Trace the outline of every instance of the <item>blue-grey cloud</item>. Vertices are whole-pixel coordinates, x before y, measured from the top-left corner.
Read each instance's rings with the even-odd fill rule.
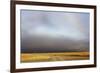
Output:
[[[57,12],[43,11],[39,11],[25,10],[21,10],[21,46],[22,50],[27,50],[28,52],[28,50],[37,52],[38,51],[89,51],[89,13],[82,13],[66,12]]]

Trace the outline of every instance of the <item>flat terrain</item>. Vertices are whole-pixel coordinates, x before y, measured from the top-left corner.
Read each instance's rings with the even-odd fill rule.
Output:
[[[89,59],[89,52],[63,52],[59,53],[21,53],[21,62],[45,62],[48,61],[46,62],[51,61],[60,61],[73,60],[85,60]]]

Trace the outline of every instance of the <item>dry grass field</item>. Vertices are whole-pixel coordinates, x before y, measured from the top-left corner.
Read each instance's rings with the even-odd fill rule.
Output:
[[[60,61],[73,60],[84,60],[89,59],[89,52],[63,52],[59,53],[21,53],[21,62],[40,62],[53,61]]]

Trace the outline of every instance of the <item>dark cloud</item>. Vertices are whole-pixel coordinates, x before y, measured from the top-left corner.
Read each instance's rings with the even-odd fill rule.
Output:
[[[89,51],[89,42],[88,41],[80,40],[76,40],[69,38],[62,38],[64,37],[55,38],[44,36],[39,36],[41,37],[37,36],[32,36],[34,37],[30,36],[31,37],[27,37],[23,39],[22,37],[22,40],[21,44],[22,52],[59,52],[74,51]]]

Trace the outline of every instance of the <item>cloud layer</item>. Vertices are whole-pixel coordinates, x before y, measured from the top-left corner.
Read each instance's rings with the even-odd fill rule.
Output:
[[[53,52],[70,51],[89,51],[89,13],[81,13],[65,12],[58,12],[42,11],[37,11],[25,10],[21,10],[21,46],[22,52]]]

